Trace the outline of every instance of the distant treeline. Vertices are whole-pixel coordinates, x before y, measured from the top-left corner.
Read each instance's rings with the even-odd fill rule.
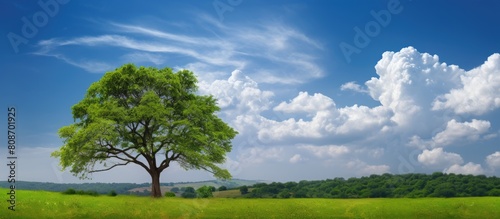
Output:
[[[139,184],[135,183],[59,183],[37,182],[20,181],[16,181],[16,188],[22,190],[39,190],[59,192],[64,192],[70,189],[77,191],[90,191],[95,192],[99,194],[109,194],[111,190],[119,194],[129,194],[141,196],[150,196],[150,191],[145,189],[141,191],[130,192],[129,190],[140,188],[150,188],[152,184],[148,183],[143,183]],[[181,188],[185,185],[189,185],[193,183],[201,183],[222,185],[228,188],[233,188],[241,186],[238,179],[235,179],[235,181],[229,180],[224,181],[214,180],[210,180],[198,182],[190,182],[164,183],[160,183],[161,186],[176,186]],[[0,181],[0,188],[8,188],[11,184],[6,181]]]
[[[114,191],[119,194],[130,194],[145,195],[149,195],[149,192],[144,192],[132,193],[128,191],[136,188],[146,187],[150,187],[152,185],[148,183],[137,184],[135,183],[84,183],[80,184],[72,183],[56,183],[38,182],[16,181],[16,188],[24,190],[42,190],[47,191],[62,192],[70,189],[86,191],[94,191],[100,194],[107,194],[111,191],[115,190]],[[0,187],[8,188],[11,184],[5,181],[0,182]],[[170,186],[174,185],[174,183],[161,183],[161,186]]]
[[[398,175],[387,174],[379,175],[373,175],[365,177],[344,179],[345,178],[338,178],[315,181],[285,182],[287,183],[274,182],[269,184],[263,183],[256,184],[242,197],[255,198],[358,198],[382,198],[389,197],[393,198],[404,197],[414,198],[427,197],[459,197],[482,196],[500,196],[500,178],[494,176],[488,177],[481,175],[476,176],[470,175],[445,174],[438,172],[431,174],[415,174],[417,173]]]

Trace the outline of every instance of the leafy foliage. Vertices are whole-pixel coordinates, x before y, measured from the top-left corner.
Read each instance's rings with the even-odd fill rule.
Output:
[[[197,197],[200,198],[208,198],[213,197],[212,190],[212,188],[208,186],[203,186],[199,188],[196,191]]]
[[[181,197],[186,198],[196,198],[197,195],[195,189],[192,187],[185,187],[181,188],[181,192],[182,190],[183,192],[181,195]]]
[[[241,194],[243,195],[248,193],[248,187],[246,186],[241,186],[240,189]]]
[[[93,190],[83,191],[85,190],[77,190],[70,188],[62,192],[62,194],[69,195],[84,195],[97,196],[100,194]]]
[[[212,96],[197,95],[197,80],[193,73],[187,70],[182,70],[175,73],[169,68],[162,69],[138,67],[132,64],[127,64],[113,71],[106,73],[101,79],[90,86],[83,100],[72,107],[72,113],[75,120],[73,124],[60,128],[59,135],[63,140],[64,144],[60,149],[52,153],[52,156],[60,159],[60,165],[82,179],[87,178],[89,173],[109,170],[115,167],[132,163],[141,166],[152,176],[152,196],[161,197],[159,184],[160,173],[174,161],[179,163],[184,169],[201,169],[211,172],[216,178],[227,179],[231,177],[230,173],[216,165],[225,162],[225,154],[231,151],[231,141],[238,133],[216,116],[216,112],[220,110]]]
[[[165,195],[163,196],[168,197],[176,197],[175,193],[173,192],[165,192]]]
[[[76,194],[76,190],[71,188],[67,189],[68,190],[61,192],[64,194],[70,195],[75,194]]]
[[[267,198],[271,197],[278,198],[374,198],[394,198],[407,197],[411,198],[428,197],[459,197],[482,196],[500,196],[500,179],[494,176],[488,177],[481,175],[477,176],[436,173],[430,175],[413,173],[412,174],[394,175],[389,174],[377,175],[373,175],[366,177],[345,179],[339,178],[317,181],[311,181],[289,182],[285,183],[275,182],[269,184],[263,183],[259,183],[252,186],[252,191],[245,195],[245,197],[254,198]]]

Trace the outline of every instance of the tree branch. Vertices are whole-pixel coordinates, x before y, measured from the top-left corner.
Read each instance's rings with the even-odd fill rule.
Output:
[[[144,163],[137,160],[137,158],[141,155],[145,155],[142,153],[137,154],[139,155],[133,156],[126,151],[130,150],[135,148],[133,147],[129,147],[125,149],[120,149],[115,147],[111,144],[108,142],[107,141],[105,146],[107,150],[102,151],[100,152],[104,152],[115,155],[114,157],[124,161],[131,162],[132,162],[139,165],[148,171],[150,170]],[[119,157],[118,158],[118,154],[122,154],[129,158],[131,160],[125,160],[125,158]],[[108,155],[108,157],[112,157],[110,156]],[[146,157],[145,157],[146,159],[148,158]]]
[[[158,168],[159,171],[161,172],[168,167],[169,167],[170,161],[169,159],[166,159],[162,161],[162,162]]]
[[[110,167],[105,169],[93,170],[89,171],[89,173],[101,172],[110,170],[114,168],[115,167],[120,166],[124,166],[130,163],[131,162],[128,162],[124,163],[114,164],[114,165]]]
[[[170,162],[173,161],[177,160],[181,155],[181,153],[174,154],[176,153],[172,152],[172,154],[169,158],[168,156],[168,152],[172,151],[170,150],[168,150],[165,154],[166,157],[165,160],[163,160],[158,169],[161,171],[162,171],[168,167],[169,167]]]

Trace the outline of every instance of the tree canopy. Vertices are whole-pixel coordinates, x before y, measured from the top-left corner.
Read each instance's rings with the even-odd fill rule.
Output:
[[[217,165],[224,163],[226,153],[230,152],[232,147],[231,141],[237,133],[215,114],[220,110],[215,98],[210,95],[197,95],[197,80],[194,74],[186,69],[174,73],[170,68],[138,67],[132,64],[127,64],[115,70],[108,72],[98,81],[92,84],[82,100],[71,108],[75,123],[60,128],[59,135],[65,144],[51,155],[60,159],[60,164],[64,169],[69,168],[73,174],[82,178],[88,178],[89,173],[109,170],[115,167],[134,163],[145,169],[152,176],[152,196],[161,197],[159,182],[161,172],[170,166],[171,162],[176,161],[185,169],[201,169],[211,172],[216,178],[227,179],[231,177],[230,173]]]

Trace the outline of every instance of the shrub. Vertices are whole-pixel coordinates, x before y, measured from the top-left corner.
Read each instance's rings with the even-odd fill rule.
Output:
[[[84,192],[85,195],[96,196],[98,196],[99,195],[97,191],[91,190]]]
[[[227,189],[227,187],[225,186],[220,186],[218,189],[218,191],[226,191]]]
[[[165,192],[165,195],[163,196],[168,197],[176,197],[175,193],[173,192]]]
[[[196,193],[192,192],[188,192],[186,191],[182,193],[181,196],[181,197],[186,198],[196,198]]]
[[[74,189],[70,188],[66,190],[61,193],[71,195],[73,194],[76,194],[76,191]]]
[[[196,191],[197,197],[202,198],[208,198],[213,197],[212,191],[211,187],[205,186],[203,186],[199,188]]]
[[[184,192],[181,194],[181,197],[186,198],[196,198],[196,192],[194,188],[192,187],[182,187],[181,190],[182,191]]]
[[[115,190],[114,190],[110,191],[111,192],[107,195],[114,197],[115,196],[117,196],[117,194]]]
[[[241,194],[244,195],[248,193],[248,187],[246,186],[241,186],[240,189]]]
[[[192,187],[184,187],[183,186],[184,190],[181,189],[181,191],[185,192],[194,193],[195,193],[195,189]]]
[[[71,189],[66,189],[68,190],[61,192],[64,194],[75,195],[73,194],[82,195],[86,195],[97,196],[100,194],[97,191],[91,190],[88,191],[80,190],[77,191],[77,190],[70,188]],[[115,191],[115,195],[116,197],[116,193]]]

